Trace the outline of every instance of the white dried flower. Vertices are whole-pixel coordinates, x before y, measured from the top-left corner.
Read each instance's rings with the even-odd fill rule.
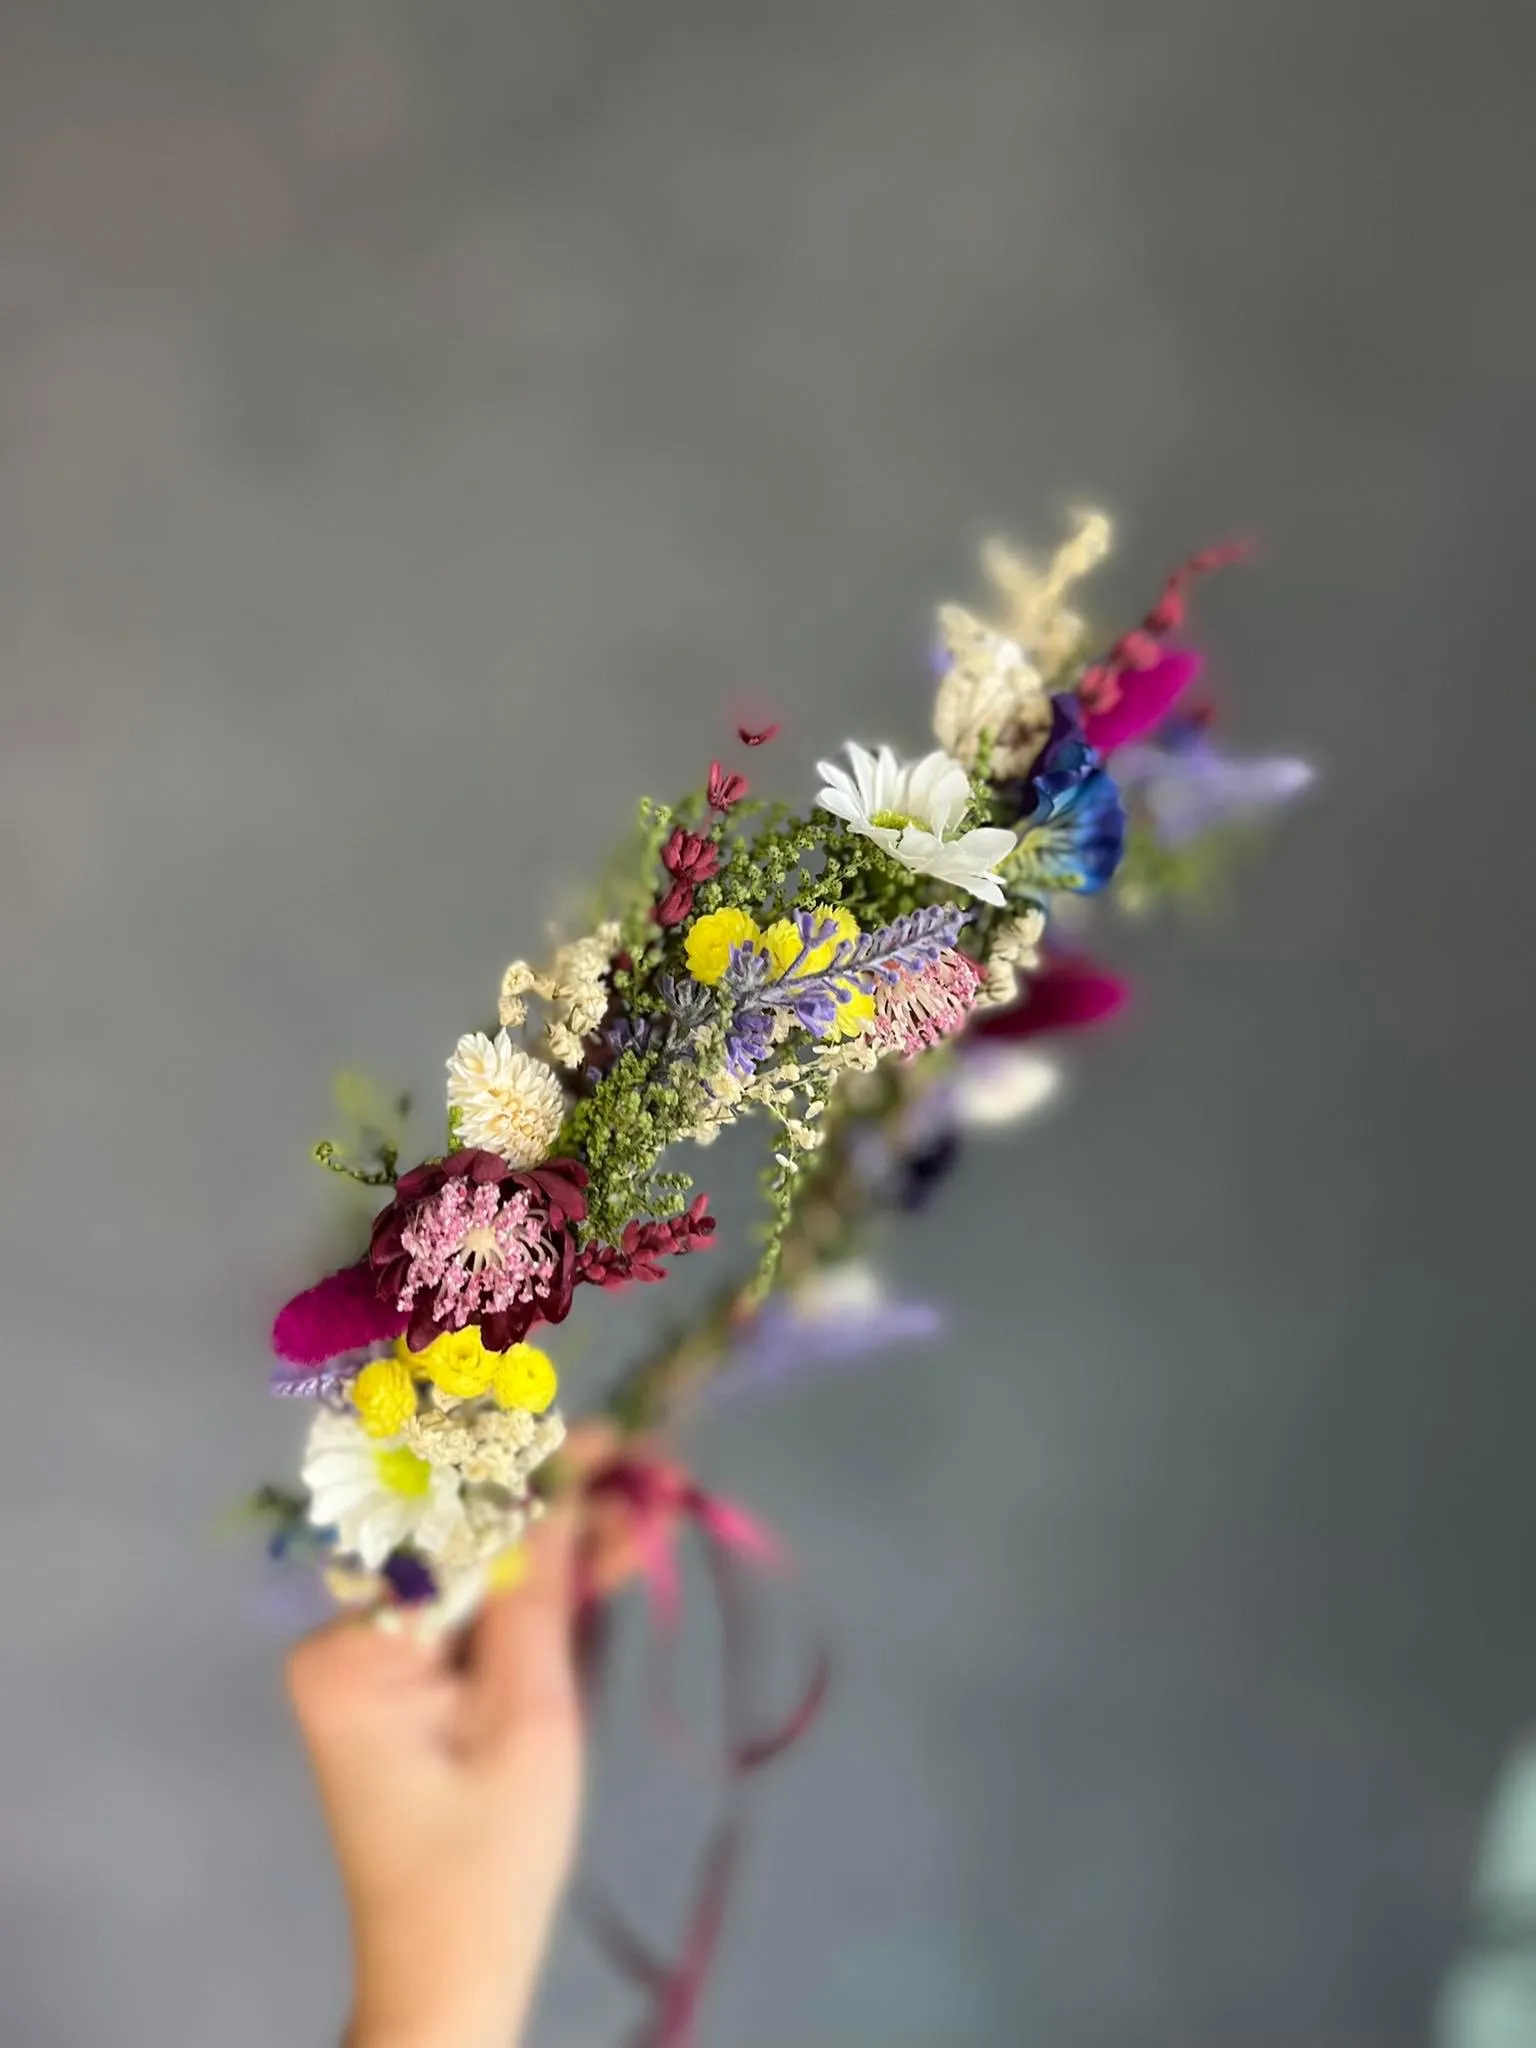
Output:
[[[1019,968],[1009,961],[993,958],[984,963],[982,979],[977,989],[976,1004],[977,1009],[1006,1007],[1017,999],[1020,988]]]
[[[538,994],[551,1008],[548,1030],[551,1049],[563,1065],[576,1066],[581,1060],[579,1041],[600,1026],[608,1006],[607,979],[620,934],[619,924],[607,921],[590,934],[559,947],[548,970],[539,973],[525,960],[512,961],[502,977],[498,1017],[504,1026],[519,1026],[527,1019],[527,995]]]
[[[1052,702],[1041,678],[1016,641],[998,633],[958,606],[943,606],[938,613],[940,637],[949,661],[935,700],[933,730],[943,748],[970,769],[977,763],[984,734],[992,741],[988,773],[994,782],[1026,774],[1050,731],[1053,717]]]
[[[448,1105],[457,1115],[457,1133],[464,1144],[494,1152],[514,1167],[535,1166],[549,1156],[564,1119],[565,1101],[560,1082],[548,1066],[513,1044],[504,1027],[493,1041],[481,1032],[462,1036],[448,1063]]]
[[[1045,914],[1036,906],[1030,906],[1017,916],[1000,925],[991,936],[988,952],[989,961],[1000,961],[1031,972],[1038,964],[1038,946],[1045,929]]]
[[[1112,531],[1110,520],[1100,511],[1079,512],[1077,531],[1059,548],[1043,572],[996,540],[983,550],[983,568],[1004,602],[1000,630],[1016,641],[1044,677],[1052,680],[1080,654],[1087,635],[1083,620],[1064,606],[1065,593],[1098,566],[1111,549]]]

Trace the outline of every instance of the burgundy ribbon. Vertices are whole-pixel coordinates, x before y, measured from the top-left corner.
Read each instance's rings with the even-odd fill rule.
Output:
[[[700,1538],[721,1624],[724,1741],[708,1761],[724,1780],[724,1805],[698,1870],[683,1940],[675,1961],[661,1958],[607,1899],[588,1889],[580,1902],[593,1935],[615,1967],[646,1993],[651,2007],[630,2048],[690,2048],[745,1841],[745,1794],[752,1776],[787,1750],[809,1730],[826,1698],[831,1670],[824,1646],[816,1646],[809,1682],[789,1716],[766,1732],[752,1732],[747,1703],[750,1639],[745,1568],[782,1566],[783,1554],[772,1534],[730,1502],[709,1494],[677,1468],[634,1456],[618,1458],[587,1481],[588,1499],[621,1502],[638,1549],[657,1633],[657,1723],[668,1740],[686,1739],[672,1696],[670,1653],[681,1615],[681,1581],[673,1546],[674,1533],[686,1525]],[[599,1690],[608,1650],[608,1617],[602,1596],[590,1583],[589,1565],[578,1584],[577,1650],[584,1696],[590,1706]]]

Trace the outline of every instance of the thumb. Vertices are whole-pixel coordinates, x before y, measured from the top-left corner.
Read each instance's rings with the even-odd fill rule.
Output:
[[[487,1601],[476,1622],[469,1646],[469,1682],[477,1723],[491,1738],[532,1721],[576,1723],[578,1707],[573,1641],[573,1559],[577,1516],[573,1502],[555,1506],[537,1525],[527,1543],[528,1568],[520,1585]]]

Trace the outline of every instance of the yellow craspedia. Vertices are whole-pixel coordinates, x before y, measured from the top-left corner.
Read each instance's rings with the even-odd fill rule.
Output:
[[[831,920],[836,928],[833,936],[810,949],[795,971],[797,976],[819,973],[830,967],[839,946],[860,935],[860,926],[851,913],[841,906],[816,905],[809,913],[819,928]],[[799,958],[802,942],[795,920],[787,918],[776,921],[762,933],[762,943],[771,958],[775,978],[781,978]]]
[[[723,908],[697,918],[689,929],[685,940],[685,955],[688,968],[695,979],[707,985],[719,984],[728,968],[732,946],[755,944],[761,936],[755,920],[738,908]]]
[[[477,1328],[472,1325],[458,1331],[445,1333],[420,1353],[411,1353],[402,1338],[396,1347],[396,1354],[443,1392],[453,1397],[467,1399],[482,1395],[489,1389],[497,1364],[497,1355],[486,1351]]]
[[[522,1409],[537,1414],[543,1413],[554,1399],[558,1389],[558,1377],[552,1362],[542,1350],[525,1342],[513,1346],[495,1361],[493,1390],[498,1403],[505,1408]]]
[[[363,1428],[370,1436],[385,1437],[395,1435],[416,1412],[416,1392],[411,1370],[396,1355],[376,1360],[363,1367],[352,1382],[351,1396]]]

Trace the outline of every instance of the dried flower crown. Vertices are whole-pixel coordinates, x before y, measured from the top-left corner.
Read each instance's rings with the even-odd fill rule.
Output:
[[[670,1337],[609,1393],[607,1412],[627,1427],[653,1426],[690,1387],[781,1376],[787,1365],[933,1324],[922,1304],[890,1305],[847,1260],[859,1218],[882,1205],[915,1206],[946,1168],[966,1124],[1004,1121],[1040,1100],[1046,1081],[1015,1041],[1106,1014],[1124,990],[1051,944],[1054,906],[1113,887],[1132,904],[1193,881],[1232,827],[1300,787],[1308,772],[1298,762],[1232,762],[1186,703],[1199,658],[1172,645],[1192,577],[1232,557],[1213,549],[1177,571],[1140,625],[1098,656],[1066,596],[1108,551],[1108,521],[1091,513],[1043,568],[994,545],[986,554],[996,616],[945,606],[938,615],[933,751],[914,760],[850,743],[808,811],[751,796],[747,774],[714,761],[697,793],[672,806],[642,803],[637,835],[589,933],[559,947],[546,969],[515,960],[501,979],[496,1032],[468,1031],[449,1056],[444,1150],[399,1173],[399,1137],[378,1135],[370,1159],[316,1147],[325,1165],[388,1193],[357,1260],[288,1302],[274,1324],[274,1390],[318,1401],[298,1492],[265,1490],[274,1550],[319,1562],[339,1596],[464,1615],[505,1568],[539,1502],[537,1471],[563,1440],[554,1364],[532,1339],[564,1321],[582,1287],[662,1281],[673,1261],[710,1245],[715,1221],[671,1153],[759,1110],[775,1127],[763,1245],[753,1273],[729,1281],[693,1327]],[[749,749],[771,740],[773,728],[738,734]]]

